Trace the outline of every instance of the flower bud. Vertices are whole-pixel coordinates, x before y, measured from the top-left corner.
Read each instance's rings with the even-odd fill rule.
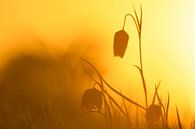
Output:
[[[161,107],[162,106],[153,104],[151,105],[150,105],[146,111],[146,118],[147,122],[150,122],[148,123],[158,121],[162,115],[162,112]]]
[[[114,38],[114,56],[118,56],[122,58],[124,56],[128,43],[129,35],[123,30],[119,30],[121,31],[116,32]]]
[[[88,89],[85,91],[83,96],[82,97],[81,107],[83,111],[87,112],[88,111],[100,111],[102,106],[102,92],[94,88],[92,89]]]

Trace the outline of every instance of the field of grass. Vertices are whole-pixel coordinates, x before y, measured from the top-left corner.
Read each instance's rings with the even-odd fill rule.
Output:
[[[169,129],[180,129],[185,127],[185,123],[180,120],[180,112],[177,110],[174,111],[178,113],[175,117],[175,123],[170,123],[168,118],[169,116],[169,102],[171,95],[165,96],[165,103],[161,102],[158,91],[160,84],[160,82],[156,84],[156,89],[153,95],[153,101],[148,103],[148,108],[146,105],[142,105],[112,87],[103,77],[96,67],[88,61],[84,59],[77,59],[69,58],[70,56],[55,57],[29,54],[24,54],[13,57],[1,71],[0,88],[0,129],[101,129]],[[113,93],[117,95],[119,99],[113,97]],[[195,127],[192,121],[191,129]],[[89,86],[90,84],[93,84],[90,89]]]
[[[126,17],[130,16],[132,18],[138,33],[139,41],[139,65],[133,65],[139,72],[143,84],[144,98],[145,103],[141,104],[125,95],[116,89],[104,79],[103,75],[99,71],[96,65],[85,59],[86,58],[76,59],[72,58],[71,54],[58,57],[54,57],[47,55],[23,54],[15,56],[0,72],[0,129],[183,129],[186,125],[181,120],[179,106],[174,108],[177,115],[176,114],[174,123],[170,122],[169,117],[169,113],[171,94],[164,95],[164,101],[161,100],[158,90],[162,81],[160,81],[154,86],[155,92],[151,95],[148,94],[148,88],[145,79],[142,58],[142,7],[140,7],[140,15],[138,16],[137,12],[134,8],[134,14],[125,14],[123,28],[114,34],[114,56],[123,58],[128,44],[129,36],[125,30]],[[195,123],[191,121],[190,129],[195,129]],[[149,96],[152,96],[152,102],[147,101]],[[92,81],[93,83],[90,88],[84,85],[90,85]],[[114,94],[119,98],[114,98]]]
[[[77,62],[81,69],[83,69],[83,63],[78,63],[84,61],[85,66],[83,72],[73,67],[66,64],[66,62],[73,63],[68,59],[64,62],[61,60],[55,58],[38,56],[22,55],[24,56],[19,56],[12,60],[1,73],[1,87],[0,110],[0,129],[101,129],[140,129],[144,128],[157,129],[181,129],[183,125],[181,123],[179,119],[179,110],[178,115],[174,117],[177,119],[176,123],[169,123],[168,119],[168,97],[166,104],[160,104],[158,98],[158,87],[160,83],[157,84],[156,91],[153,95],[157,102],[152,106],[147,108],[140,105],[116,90],[104,80],[102,76],[94,66],[84,59]],[[89,90],[89,92],[83,92],[87,91],[86,87],[81,87],[77,92],[76,88],[81,84],[80,81],[86,81],[86,85],[90,84],[86,75],[82,80],[78,74],[91,75],[86,65],[96,71],[100,79]],[[109,92],[109,88],[121,97],[121,101],[117,101]],[[64,73],[72,73],[75,80],[75,82],[69,82],[68,76]],[[95,73],[90,78],[94,79]],[[90,94],[91,91],[94,94]],[[192,123],[192,129],[194,128]]]

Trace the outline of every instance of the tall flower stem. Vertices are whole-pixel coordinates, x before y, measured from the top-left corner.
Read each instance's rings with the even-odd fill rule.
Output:
[[[142,8],[140,5],[140,13],[141,11],[140,19],[139,19],[136,11],[134,8],[135,17],[131,14],[126,14],[124,18],[123,31],[125,26],[127,16],[130,16],[133,20],[135,24],[137,31],[139,39],[139,52],[140,66],[134,65],[139,71],[141,76],[143,86],[145,97],[146,109],[148,106],[148,101],[147,92],[147,88],[144,75],[143,69],[142,54]]]

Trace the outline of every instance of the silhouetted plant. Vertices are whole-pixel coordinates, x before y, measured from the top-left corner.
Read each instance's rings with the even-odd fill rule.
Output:
[[[82,96],[82,101],[81,106],[83,111],[100,111],[102,107],[102,92],[96,89],[97,88],[93,88],[91,89],[87,89],[84,93],[83,98]]]
[[[126,25],[126,20],[127,16],[130,16],[133,20],[136,27],[139,39],[139,53],[140,65],[138,66],[139,65],[134,65],[139,71],[142,79],[143,87],[145,95],[145,98],[146,108],[148,107],[147,90],[147,86],[146,86],[144,74],[143,70],[142,55],[142,38],[141,40],[142,32],[142,8],[140,5],[140,18],[138,18],[137,11],[134,9],[135,16],[133,16],[133,15],[129,13],[125,15],[124,20],[124,22],[122,30],[117,32],[116,33],[114,37],[114,53],[115,57],[117,55],[121,57],[123,57],[127,46],[128,38],[129,37],[127,33],[124,31],[125,23]],[[119,48],[116,48],[117,47]]]
[[[143,67],[142,58],[142,9],[141,5],[140,7],[140,18],[139,18],[135,9],[134,8],[135,17],[131,14],[126,14],[124,18],[124,22],[122,30],[117,31],[114,36],[114,57],[118,56],[122,58],[124,57],[125,52],[128,45],[129,35],[125,31],[124,29],[126,21],[127,16],[130,16],[133,20],[136,27],[139,39],[139,65],[132,65],[134,66],[138,69],[142,80],[143,88],[145,96],[145,106],[143,106],[134,101],[126,96],[115,89],[106,81],[105,80],[95,67],[94,65],[87,61],[88,60],[82,59],[82,61],[83,61],[91,67],[95,71],[99,78],[99,81],[95,79],[87,72],[87,73],[91,78],[98,85],[101,90],[104,97],[105,113],[105,114],[109,114],[110,117],[112,112],[108,103],[109,101],[112,106],[114,104],[117,108],[127,119],[129,122],[129,115],[127,111],[126,104],[124,110],[111,95],[106,91],[106,87],[108,88],[118,95],[123,98],[123,102],[125,105],[125,101],[127,101],[145,111],[145,116],[147,124],[149,128],[159,128],[153,123],[159,123],[161,118],[163,118],[163,124],[165,123],[164,127],[168,128],[168,124],[167,120],[168,118],[169,98],[166,106],[162,103],[160,98],[158,94],[158,89],[160,85],[160,81],[159,84],[155,86],[155,91],[152,103],[148,106],[148,95],[147,88],[145,80]],[[155,100],[157,96],[158,100],[158,104],[155,104]],[[162,108],[163,110],[165,112],[162,112]]]
[[[161,106],[162,107],[164,108],[164,114],[166,122],[167,127],[168,127],[168,123],[167,121],[168,117],[169,99],[168,100],[168,104],[166,110],[160,99],[158,99],[160,104],[158,105],[154,105],[156,96],[158,93],[158,88],[160,85],[160,81],[158,85],[158,86],[155,90],[155,95],[154,95],[152,104],[148,107],[148,97],[147,88],[145,80],[142,60],[142,8],[140,5],[140,18],[138,17],[137,12],[134,8],[135,17],[131,14],[126,14],[124,18],[124,22],[122,30],[117,32],[116,33],[114,37],[114,57],[118,51],[118,56],[123,57],[127,46],[128,38],[129,37],[127,33],[124,30],[125,25],[127,16],[130,16],[132,19],[136,27],[138,35],[139,41],[139,55],[140,63],[138,67],[138,65],[134,65],[139,71],[141,76],[143,87],[143,88],[145,95],[146,113],[146,121],[150,123],[147,124],[151,124],[152,120],[154,122],[159,120],[161,118],[162,114]],[[115,48],[118,47],[120,48]]]

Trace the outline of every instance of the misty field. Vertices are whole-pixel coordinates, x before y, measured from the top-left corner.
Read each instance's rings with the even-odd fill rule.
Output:
[[[76,50],[72,53],[67,53],[61,54],[55,56],[49,53],[23,53],[14,55],[7,61],[5,66],[1,68],[0,75],[0,129],[182,129],[186,128],[195,129],[195,122],[192,121],[190,125],[186,125],[185,121],[181,121],[180,105],[175,106],[174,108],[175,113],[174,120],[169,119],[171,96],[169,93],[162,97],[159,92],[159,87],[161,87],[161,80],[157,80],[154,87],[147,85],[145,76],[142,47],[142,31],[143,15],[142,6],[140,6],[140,10],[133,9],[133,14],[129,13],[124,16],[124,22],[122,28],[114,34],[113,54],[115,58],[123,58],[127,48],[130,37],[125,28],[127,17],[130,17],[136,29],[138,37],[138,51],[139,55],[138,64],[132,64],[132,67],[134,67],[140,75],[143,92],[142,98],[137,98],[144,100],[144,103],[139,103],[138,100],[134,100],[127,95],[123,93],[112,85],[110,81],[105,79],[103,74],[97,64],[91,63],[99,61],[82,55],[78,56],[75,54]],[[148,89],[154,89],[154,94],[149,94]],[[152,97],[152,101],[148,99]]]
[[[86,60],[82,59],[75,59],[68,55],[56,57],[33,54],[20,54],[11,59],[1,71],[0,92],[1,92],[0,105],[0,128],[3,129],[101,129],[140,129],[144,128],[157,129],[181,129],[182,123],[179,119],[179,111],[177,116],[175,116],[175,123],[169,123],[168,119],[169,101],[169,95],[165,104],[161,103],[158,92],[158,88],[160,85],[160,81],[156,86],[156,92],[152,95],[154,98],[147,108],[135,102],[115,89],[109,84],[92,64]],[[114,94],[118,95],[117,99],[112,95]],[[192,129],[194,128],[193,122],[192,124]]]

